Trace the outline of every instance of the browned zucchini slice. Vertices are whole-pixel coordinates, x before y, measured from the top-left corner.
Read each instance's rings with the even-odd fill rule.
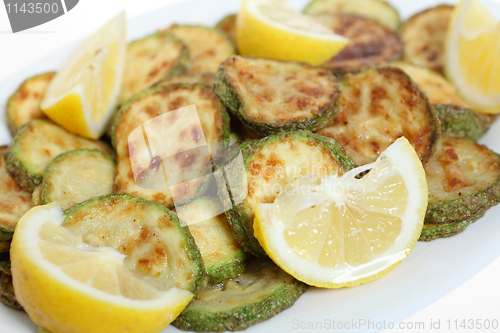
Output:
[[[125,266],[137,276],[146,277],[162,291],[174,287],[190,291],[196,294],[204,281],[203,266],[200,254],[188,229],[181,226],[175,213],[161,205],[125,194],[115,194],[110,196],[97,197],[72,208],[64,215],[63,227],[76,236],[81,236],[83,242],[95,247],[112,247],[128,257],[124,261]]]
[[[197,196],[203,194],[202,185],[206,183],[201,177],[211,170],[211,162],[206,148],[208,143],[227,141],[229,136],[229,117],[225,109],[209,86],[198,84],[176,84],[165,87],[151,88],[137,95],[121,108],[117,117],[113,131],[113,143],[116,148],[118,157],[117,162],[116,190],[173,207],[175,203],[169,185],[189,183],[184,187],[176,187],[176,206],[185,203]],[[195,117],[188,116],[188,122],[182,120],[179,108],[187,107],[194,104],[196,106]],[[175,150],[173,158],[169,158],[167,165],[159,152],[167,145],[170,152]],[[136,176],[146,174],[143,185],[135,183],[134,171]],[[159,125],[165,121],[161,131],[147,129]],[[131,159],[136,167],[142,166],[143,169],[133,169]],[[148,137],[147,145],[142,128]],[[166,140],[172,140],[168,146]],[[164,168],[169,172],[164,174]]]
[[[386,26],[395,31],[399,29],[401,23],[398,12],[395,8],[385,1],[379,0],[314,0],[309,3],[304,11],[304,13],[313,15],[323,13],[340,13],[356,15],[372,19]]]
[[[42,182],[43,174],[46,166],[59,154],[78,149],[98,149],[110,155],[114,155],[112,151],[105,143],[82,138],[69,132],[55,124],[47,120],[41,119],[36,119],[22,126],[17,132],[7,153],[7,168],[19,185],[29,192],[33,192],[36,186]]]
[[[444,44],[454,6],[448,5],[438,5],[438,6],[425,10],[414,15],[404,23],[401,29],[401,37],[405,47],[404,60],[410,63],[426,67],[443,74]]]
[[[109,194],[112,194],[116,168],[116,161],[106,154],[98,150],[81,149],[68,152],[57,156],[45,169],[42,187],[42,198],[43,204],[47,204],[51,202],[57,202],[61,209],[65,210],[92,197]]]
[[[339,113],[332,124],[321,130],[317,133],[334,139],[345,148],[347,153],[358,166],[374,162],[379,155],[383,151],[399,137],[405,136],[414,147],[423,164],[430,158],[436,141],[440,133],[440,125],[435,111],[425,95],[411,79],[402,70],[392,67],[378,67],[364,70],[360,72],[346,75],[340,85],[341,93],[339,105]]]
[[[314,15],[314,18],[319,22],[335,31],[336,33],[349,39],[349,43],[346,47],[330,60],[321,65],[322,67],[330,70],[336,73],[342,73],[360,69],[399,59],[402,55],[403,49],[403,44],[398,35],[389,28],[373,20],[357,16],[345,14],[326,13]]]
[[[45,114],[41,111],[40,104],[41,100],[46,89],[56,72],[48,72],[46,73],[37,75],[27,79],[22,83],[16,91],[9,99],[7,103],[6,110],[7,125],[11,134],[14,135],[21,126],[34,119],[39,119],[46,118]]]
[[[500,202],[500,156],[484,146],[478,144],[471,140],[466,138],[443,136],[438,142],[436,151],[425,167],[429,193],[429,201],[425,219],[426,223],[449,223],[469,219]]]
[[[289,185],[301,177],[311,173],[315,173],[322,177],[334,174],[343,174],[354,167],[354,163],[345,153],[343,148],[332,139],[302,131],[295,132],[285,132],[255,141],[249,141],[240,148],[244,165],[226,173],[226,182],[231,201],[226,208],[226,214],[236,238],[245,251],[261,257],[267,256],[254,236],[253,230],[254,210],[258,203],[272,203],[279,194]],[[229,157],[231,161],[239,155],[234,155]]]
[[[339,96],[338,82],[334,75],[325,70],[296,62],[290,62],[233,56],[222,63],[216,75],[214,90],[228,108],[244,125],[260,135],[267,135],[283,131],[306,130],[312,131],[322,128],[331,122],[337,113],[337,105]]]
[[[237,52],[230,38],[224,33],[218,29],[214,29],[198,25],[174,25],[165,31],[174,34],[183,41],[189,50],[192,63],[192,71],[197,72],[208,72],[215,73],[222,62],[229,57]]]
[[[404,71],[417,83],[420,88],[428,97],[432,104],[455,104],[455,105],[467,107],[466,103],[462,99],[459,95],[456,87],[435,71],[429,69],[421,66],[418,66],[403,62],[392,62],[388,65],[395,67],[398,67]]]
[[[11,241],[16,224],[21,217],[26,212],[32,207],[31,200],[31,194],[18,185],[16,181],[11,176],[7,170],[6,164],[7,164],[5,155],[6,147],[0,147],[0,241]]]
[[[226,33],[231,39],[236,46],[236,21],[237,15],[235,14],[230,14],[224,18],[218,23],[217,23],[216,27]]]
[[[192,72],[190,73],[182,73],[170,76],[156,83],[154,87],[166,86],[177,83],[193,84],[198,83],[207,85],[212,86],[214,79],[214,73],[198,72]]]
[[[135,94],[149,87],[156,82],[170,75],[176,74],[180,72],[184,72],[190,69],[190,58],[188,49],[176,36],[164,33],[156,33],[132,42],[127,46],[127,54],[123,79],[122,86],[118,102],[121,105],[127,100]]]

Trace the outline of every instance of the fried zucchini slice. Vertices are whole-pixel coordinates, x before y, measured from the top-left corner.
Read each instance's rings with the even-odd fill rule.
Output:
[[[20,128],[16,134],[11,145],[7,152],[7,169],[20,186],[29,192],[33,192],[36,186],[41,184],[45,167],[59,154],[78,149],[98,149],[110,155],[114,155],[112,151],[107,145],[100,141],[95,141],[83,138],[69,132],[48,120],[38,119],[31,121]]]
[[[403,44],[398,35],[389,28],[373,20],[357,16],[346,14],[325,13],[312,15],[318,22],[332,29],[336,33],[349,39],[349,44],[330,60],[320,66],[336,73],[342,73],[365,68],[401,58],[403,51]]]
[[[209,197],[201,197],[182,207],[176,209],[181,222],[184,221],[191,233],[200,252],[208,279],[208,284],[217,284],[228,278],[233,278],[242,274],[245,270],[246,258],[245,254],[234,237],[230,227],[223,211],[221,202],[218,199]]]
[[[125,266],[137,276],[147,277],[149,281],[154,282],[161,291],[174,287],[190,291],[196,294],[200,288],[204,279],[203,272],[203,265],[200,254],[188,229],[181,226],[175,213],[161,205],[125,194],[114,194],[112,195],[93,198],[73,208],[66,212],[63,226],[73,234],[82,237],[83,242],[96,247],[101,246],[114,248],[128,257],[124,261]]]
[[[442,4],[415,14],[402,25],[401,34],[405,49],[403,60],[413,64],[422,66],[443,74],[444,66],[444,47],[446,36],[453,11],[454,6]]]
[[[193,72],[191,73],[182,73],[175,75],[170,76],[154,84],[154,87],[159,87],[166,86],[177,83],[193,84],[197,83],[212,86],[214,81],[214,73],[198,72]]]
[[[227,34],[231,39],[234,44],[236,45],[236,22],[237,14],[231,14],[223,18],[218,24],[217,22],[216,28],[221,30]]]
[[[254,235],[253,231],[254,209],[258,203],[272,203],[275,199],[285,188],[296,180],[310,173],[315,173],[322,177],[335,174],[341,175],[354,167],[354,163],[345,153],[343,148],[332,139],[306,132],[287,132],[270,136],[260,140],[248,142],[241,147],[241,155],[244,161],[242,167],[229,173],[226,172],[226,182],[231,201],[230,205],[226,205],[226,215],[237,240],[246,252],[262,257],[266,255]],[[238,155],[228,157],[229,161]]]
[[[182,330],[200,332],[217,332],[243,330],[269,319],[290,307],[305,291],[307,286],[283,271],[271,261],[267,259],[253,260],[244,274],[239,277],[227,280],[217,285],[205,287],[185,309],[173,323],[174,326]]]
[[[58,156],[46,167],[43,178],[41,197],[44,205],[56,201],[63,211],[66,209],[93,197],[112,193],[116,169],[116,161],[106,154],[98,150],[81,149],[68,152]]]
[[[314,15],[314,14],[331,13],[339,13],[350,14],[372,19],[389,28],[394,31],[398,30],[401,24],[401,21],[397,10],[385,1],[379,0],[358,0],[354,1],[350,0],[312,0],[307,6],[304,11],[304,13]]]
[[[42,198],[42,187],[43,181],[42,184],[41,184],[36,187],[31,195],[31,202],[33,207],[40,205],[43,205]]]
[[[260,135],[267,135],[283,131],[306,130],[312,131],[322,128],[332,121],[336,115],[339,96],[337,78],[326,70],[295,62],[289,62],[233,56],[222,63],[215,79],[214,90],[228,108],[244,125]]]
[[[23,310],[22,306],[18,303],[16,298],[14,294],[14,289],[12,281],[12,276],[3,272],[0,272],[0,301],[4,304],[8,306],[17,310]]]
[[[165,31],[174,34],[183,41],[189,50],[192,63],[192,72],[208,72],[215,73],[222,62],[229,57],[237,52],[229,36],[218,29],[214,29],[198,25],[174,25]]]
[[[428,194],[429,200],[425,219],[426,223],[449,223],[469,219],[500,202],[500,156],[484,146],[480,145],[469,139],[456,137],[443,136],[438,142],[436,151],[425,167],[428,186]]]
[[[6,146],[0,147],[0,241],[11,241],[16,224],[21,217],[26,212],[32,207],[31,200],[31,193],[20,187],[7,170],[6,152],[7,148]]]
[[[211,166],[210,158],[203,149],[198,150],[189,148],[197,145],[206,147],[202,141],[203,137],[206,143],[228,141],[229,133],[229,115],[209,86],[198,84],[191,85],[183,84],[175,84],[165,87],[152,88],[144,91],[133,98],[121,108],[116,119],[112,137],[117,153],[117,175],[115,179],[116,191],[126,193],[163,204],[169,207],[174,207],[174,200],[170,190],[164,183],[171,183],[176,180],[175,184],[179,184],[189,181],[188,186],[181,188],[174,194],[177,199],[176,206],[185,203],[197,196],[203,194],[202,185],[206,183],[201,178]],[[153,119],[169,121],[161,135],[151,133],[159,140],[172,140],[171,150],[176,149],[175,161],[169,160],[170,167],[166,166],[159,156],[146,154],[150,158],[141,165],[152,165],[148,170],[152,186],[141,186],[136,183],[130,157],[134,159],[145,156],[142,151],[137,151],[144,140],[144,134],[136,135],[129,146],[129,136],[136,130]],[[178,113],[174,113],[169,119],[165,118],[167,113],[194,104],[196,105],[199,122],[193,118],[187,123],[170,125],[176,121]],[[165,177],[162,171],[164,167],[170,170]],[[157,151],[162,147],[152,147]],[[143,150],[148,150],[144,143]],[[173,173],[172,168],[179,172]]]
[[[432,104],[455,104],[455,105],[467,107],[466,103],[462,99],[459,95],[456,87],[439,74],[434,71],[424,67],[418,66],[403,62],[392,62],[388,65],[395,67],[398,67],[404,71],[417,83],[421,90],[425,92]]]
[[[135,94],[149,87],[153,84],[168,76],[188,71],[191,67],[189,51],[179,38],[171,34],[163,33],[156,33],[132,42],[127,46],[127,53],[122,85],[118,101],[120,105],[124,103]]]
[[[485,213],[482,212],[468,219],[462,221],[446,223],[435,224],[429,223],[424,223],[422,231],[418,241],[431,241],[440,238],[446,238],[451,237],[458,234],[462,232],[472,223],[483,217]]]
[[[483,114],[468,108],[462,107],[452,104],[435,104],[434,107],[440,120],[442,133],[459,136],[466,137],[474,141],[479,139],[487,132],[495,118],[493,115]]]
[[[21,126],[34,119],[39,119],[46,118],[45,114],[41,111],[40,104],[41,100],[46,89],[56,72],[47,72],[27,79],[23,82],[12,96],[8,100],[6,108],[6,118],[8,127],[11,134],[13,137]]]
[[[339,144],[343,145],[347,153],[358,166],[374,162],[380,154],[399,137],[405,136],[415,149],[420,159],[424,164],[430,157],[440,132],[440,125],[435,111],[425,95],[411,79],[402,70],[392,67],[379,67],[364,70],[356,73],[346,75],[340,85],[341,94],[339,105],[339,112],[333,123],[316,133],[335,139]]]

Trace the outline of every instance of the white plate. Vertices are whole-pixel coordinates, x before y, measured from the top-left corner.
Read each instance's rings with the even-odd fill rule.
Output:
[[[494,260],[500,256],[500,229],[496,225],[496,218],[500,213],[500,207],[495,207],[488,211],[485,217],[470,226],[464,233],[448,239],[438,240],[428,243],[419,242],[409,257],[388,275],[376,281],[356,287],[337,290],[324,290],[311,287],[290,309],[267,321],[251,328],[246,332],[279,332],[302,331],[301,327],[306,329],[310,323],[316,327],[315,331],[333,331],[326,323],[360,321],[396,323],[414,314],[450,292],[478,273]],[[175,22],[182,23],[199,23],[211,26],[224,16],[237,10],[240,1],[228,0],[191,0],[163,8],[131,20],[128,31],[131,39],[135,39]],[[24,79],[34,74],[60,67],[81,41],[60,50],[17,73],[0,83],[0,105],[5,105],[7,98]],[[36,328],[24,313],[0,305],[0,332],[19,333],[36,333]],[[406,19],[413,13],[438,4],[430,0],[422,1],[394,0],[390,2],[398,9],[402,18]],[[500,153],[500,122],[497,121],[480,142]],[[6,127],[4,112],[0,114],[0,144],[7,144],[11,140]],[[373,332],[382,331],[373,325],[347,329],[350,332]],[[308,0],[290,0],[297,9],[303,9]],[[170,326],[163,332],[173,332],[178,330]],[[322,330],[316,325],[317,321],[323,323]],[[445,1],[451,3],[456,1]]]

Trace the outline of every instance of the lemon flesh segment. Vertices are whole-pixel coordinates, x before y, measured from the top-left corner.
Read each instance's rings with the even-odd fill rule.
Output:
[[[348,44],[348,39],[335,34],[332,30],[318,23],[311,18],[292,9],[284,2],[276,0],[245,0],[242,4],[236,23],[236,31],[238,48],[240,55],[280,60],[301,61],[316,66],[321,64],[330,59]]]
[[[158,332],[172,322],[190,301],[193,296],[191,292],[175,288],[165,291],[161,290],[147,280],[134,274],[124,266],[125,255],[114,249],[105,247],[93,247],[82,242],[82,238],[74,235],[61,226],[64,216],[57,204],[51,204],[44,206],[37,206],[24,215],[19,222],[12,242],[11,253],[13,281],[16,296],[34,323],[54,333],[71,331],[76,333],[95,332]]]
[[[469,104],[480,111],[488,113],[500,113],[500,107],[500,52],[500,22],[477,0],[462,0],[456,8],[449,29],[446,46],[446,73],[448,77],[457,87],[461,95],[466,99]]]
[[[42,110],[50,119],[70,131],[82,136],[95,139],[102,135],[115,108],[121,83],[124,65],[126,40],[125,31],[125,19],[124,14],[120,14],[82,44],[56,75],[49,85],[41,103]]]
[[[296,278],[308,284],[320,287],[335,288],[358,285],[378,278],[384,275],[407,257],[420,235],[427,205],[427,185],[423,168],[414,150],[405,138],[398,140],[385,151],[376,162],[353,170],[341,177],[331,176],[320,180],[310,174],[293,184],[278,197],[273,204],[258,204],[254,226],[256,236],[268,255],[284,270]],[[362,178],[357,180],[354,176],[368,169],[372,170]]]

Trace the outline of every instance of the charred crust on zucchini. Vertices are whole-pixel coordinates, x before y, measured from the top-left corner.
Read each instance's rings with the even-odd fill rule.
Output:
[[[426,96],[412,80],[412,79],[401,70],[393,67],[376,67],[345,75],[342,80],[340,86],[341,93],[339,104],[339,113],[332,124],[321,130],[317,133],[334,139],[345,148],[347,153],[358,166],[373,162],[392,143],[401,136],[405,136],[415,149],[421,161],[425,164],[434,150],[436,142],[440,134],[440,124],[435,111]]]
[[[446,35],[454,7],[450,5],[438,5],[438,6],[425,10],[414,15],[405,22],[401,29],[401,35],[405,48],[404,60],[414,64],[426,67],[436,71],[442,74],[444,70],[443,65],[444,52]]]
[[[353,15],[329,13],[319,14],[313,16],[317,21],[330,28],[337,34],[349,38],[350,43],[330,60],[320,66],[336,73],[345,73],[350,71],[357,70],[380,64],[384,62],[400,59],[403,53],[403,44],[398,35],[389,28],[373,20]]]
[[[305,130],[313,131],[322,128],[331,122],[336,115],[339,96],[338,83],[336,78],[326,70],[295,62],[286,62],[271,60],[233,56],[222,63],[216,75],[214,89],[222,101],[235,116],[247,127],[254,132],[264,136],[284,131]]]

